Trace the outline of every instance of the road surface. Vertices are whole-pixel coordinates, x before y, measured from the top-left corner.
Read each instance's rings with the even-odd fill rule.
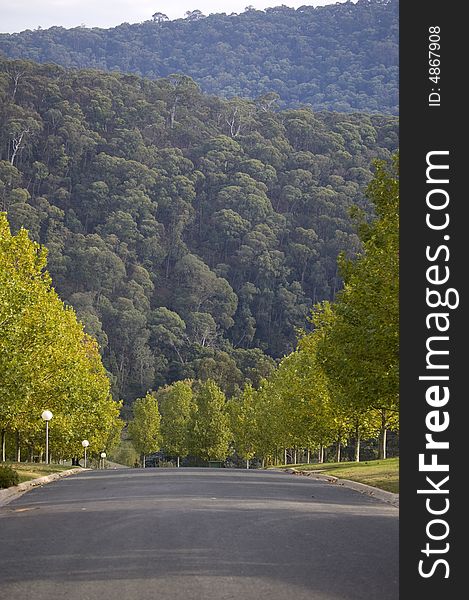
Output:
[[[12,600],[398,600],[398,509],[349,489],[310,479],[272,471],[182,468],[178,469],[136,469],[84,472],[32,490],[0,510],[0,598]]]

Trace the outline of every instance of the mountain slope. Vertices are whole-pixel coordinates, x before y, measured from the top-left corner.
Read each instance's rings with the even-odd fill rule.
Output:
[[[216,14],[203,18],[195,11],[186,19],[167,21],[159,12],[154,20],[132,25],[125,23],[113,29],[82,28],[66,29],[59,27],[0,36],[0,51],[9,57],[56,63],[66,67],[93,68],[130,72],[154,78],[180,73],[191,76],[205,92],[227,97],[241,96],[253,99],[273,92],[280,96],[281,106],[311,105],[315,109],[374,112],[398,114],[398,0],[359,0],[356,4],[350,2],[322,7],[303,6],[296,10],[282,6],[261,11],[251,9],[239,15]]]
[[[308,109],[279,111],[262,101],[224,100],[203,94],[191,78],[175,77],[152,81],[132,75],[94,71],[67,71],[61,67],[0,59],[0,210],[6,210],[13,229],[25,226],[34,238],[49,248],[49,269],[60,296],[75,307],[87,330],[99,339],[105,364],[113,375],[115,393],[129,400],[165,382],[186,377],[214,377],[230,395],[247,377],[255,384],[272,369],[272,357],[279,357],[295,347],[295,329],[303,326],[312,303],[332,296],[340,286],[336,261],[339,250],[353,255],[360,247],[349,213],[352,204],[369,211],[364,191],[370,178],[373,158],[388,160],[398,144],[397,118],[379,115],[315,113]]]

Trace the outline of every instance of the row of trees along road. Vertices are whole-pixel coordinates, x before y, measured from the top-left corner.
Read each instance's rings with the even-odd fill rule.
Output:
[[[314,330],[301,336],[296,349],[283,359],[270,377],[262,379],[256,390],[248,381],[242,392],[227,401],[224,393],[213,380],[181,380],[135,401],[129,431],[136,449],[144,455],[164,447],[167,453],[179,457],[190,454],[205,460],[224,460],[233,449],[246,461],[258,456],[264,463],[284,462],[286,449],[319,449],[319,461],[324,447],[335,443],[338,461],[342,443],[353,435],[358,459],[361,439],[380,433],[380,457],[386,456],[386,431],[398,427],[398,188],[396,157],[392,174],[380,163],[368,190],[378,217],[370,223],[363,220],[359,228],[364,250],[357,260],[339,259],[345,286],[334,303],[324,302],[315,306],[312,318]],[[4,461],[6,435],[14,432],[16,440],[16,459],[20,459],[21,443],[29,448],[30,457],[42,452],[43,434],[40,414],[45,407],[54,412],[51,431],[55,457],[61,458],[79,455],[81,438],[87,437],[94,448],[110,448],[120,432],[119,405],[111,399],[109,379],[101,362],[96,341],[85,333],[72,308],[64,306],[54,290],[46,267],[46,250],[31,240],[24,228],[12,236],[5,214],[0,219],[0,344],[2,457]]]
[[[50,426],[51,448],[55,460],[76,457],[82,454],[81,440],[85,438],[90,441],[90,448],[97,452],[111,448],[118,439],[122,425],[119,416],[120,404],[111,399],[109,379],[102,364],[96,341],[84,331],[72,308],[64,305],[51,285],[51,279],[46,269],[46,250],[28,237],[27,231],[22,229],[15,235],[11,234],[6,215],[0,212],[0,422],[2,453],[2,461],[6,460],[7,441],[13,441],[15,460],[20,461],[22,449],[27,450],[30,460],[44,453],[44,425],[40,415],[46,408],[54,412]]]
[[[262,380],[257,390],[248,382],[242,392],[227,401],[217,384],[210,379],[204,382],[180,381],[160,389],[155,397],[150,394],[134,404],[134,419],[129,428],[137,448],[143,453],[155,452],[163,445],[167,453],[178,457],[191,454],[206,460],[225,459],[234,449],[246,462],[257,456],[264,464],[286,462],[287,449],[293,450],[294,462],[306,448],[309,462],[311,449],[317,449],[322,463],[324,448],[334,444],[338,462],[342,444],[352,437],[355,442],[355,460],[360,460],[360,441],[379,435],[379,458],[386,458],[386,433],[388,429],[398,430],[398,391],[399,373],[398,348],[398,163],[395,156],[392,172],[388,171],[383,163],[377,164],[376,174],[367,191],[376,208],[376,219],[371,222],[361,220],[359,230],[364,250],[354,262],[341,257],[339,261],[345,284],[334,303],[326,302],[315,305],[312,317],[314,331],[301,335],[296,350],[284,358],[271,376]]]
[[[167,454],[177,457],[177,466],[180,466],[180,458],[191,455],[205,461],[214,460],[224,460],[230,452],[231,435],[225,395],[213,380],[208,379],[206,382],[186,380],[176,382],[157,391],[156,397],[148,392],[144,398],[137,399],[133,405],[133,420],[129,423],[128,432],[136,450],[141,453],[143,466],[147,454],[156,452],[163,446]]]

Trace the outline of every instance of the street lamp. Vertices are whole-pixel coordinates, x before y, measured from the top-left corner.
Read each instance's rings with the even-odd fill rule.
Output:
[[[46,425],[46,446],[45,450],[46,458],[46,464],[49,464],[49,434],[48,436],[49,422],[53,416],[52,412],[48,410],[44,410],[41,415],[41,418],[45,421]]]
[[[84,449],[84,468],[86,468],[87,464],[87,448],[89,445],[89,441],[85,439],[85,440],[82,441],[82,445]]]
[[[101,452],[100,457],[101,455],[102,463],[102,468],[104,469],[106,455],[106,452]]]

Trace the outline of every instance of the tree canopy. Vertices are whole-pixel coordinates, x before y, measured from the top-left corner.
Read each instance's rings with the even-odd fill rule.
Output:
[[[189,450],[191,454],[207,461],[214,460],[225,460],[229,453],[229,445],[231,438],[228,416],[226,412],[226,397],[213,380],[209,379],[204,382],[197,382],[195,393],[195,401],[193,405],[189,423]]]
[[[228,98],[244,97],[258,100],[265,111],[278,99],[282,107],[311,106],[317,110],[380,112],[398,114],[398,0],[360,0],[318,7],[305,5],[295,9],[283,5],[258,11],[249,6],[242,14],[212,14],[206,17],[198,10],[188,11],[185,18],[169,21],[165,14],[158,12],[146,21],[138,24],[125,23],[112,29],[78,27],[70,29],[61,27],[10,34],[0,34],[0,51],[10,58],[23,58],[77,68],[91,68],[132,73],[151,78],[168,77],[177,72],[192,77],[205,92]]]
[[[160,448],[162,439],[161,432],[161,416],[156,398],[148,392],[144,398],[137,398],[132,405],[133,417],[132,421],[128,424],[128,432],[133,445],[138,452],[142,455],[142,464],[145,468],[145,456],[151,453],[157,452]]]

